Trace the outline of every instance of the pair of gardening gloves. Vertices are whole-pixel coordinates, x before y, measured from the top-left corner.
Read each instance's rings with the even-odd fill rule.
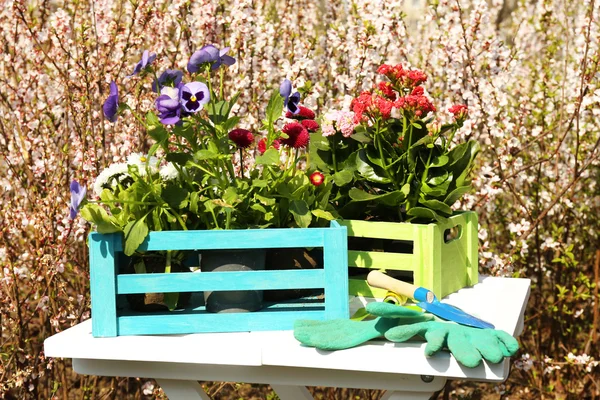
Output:
[[[377,318],[360,321],[341,319],[327,321],[297,320],[294,326],[294,336],[302,344],[324,350],[337,350],[351,348],[381,336],[393,342],[404,342],[417,335],[424,337],[427,342],[425,349],[426,356],[430,356],[447,347],[458,362],[467,367],[473,368],[479,365],[483,359],[493,363],[498,363],[517,352],[519,345],[516,339],[504,331],[499,330],[474,328],[453,323],[436,321],[432,314],[424,313],[400,306],[383,302],[373,302],[366,305],[366,311]]]

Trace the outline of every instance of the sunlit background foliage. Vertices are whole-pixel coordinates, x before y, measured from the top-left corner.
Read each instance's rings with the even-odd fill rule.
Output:
[[[47,1],[2,0],[0,10],[0,299],[2,330],[0,341],[0,392],[8,399],[85,398],[117,399],[162,397],[160,389],[150,380],[89,377],[73,374],[69,361],[44,358],[43,339],[90,317],[86,237],[89,227],[82,219],[68,219],[69,183],[73,178],[90,185],[102,168],[148,146],[143,128],[130,114],[113,125],[103,119],[101,109],[111,79],[120,79],[124,99],[132,108],[142,112],[153,107],[153,99],[140,94],[141,82],[136,77],[124,80],[145,48],[157,53],[160,68],[184,68],[190,55],[203,45],[230,46],[238,62],[226,71],[228,89],[242,91],[236,114],[244,117],[243,128],[257,128],[270,92],[286,77],[309,92],[305,102],[320,113],[349,106],[351,97],[372,86],[380,63],[401,63],[427,72],[429,93],[443,116],[452,103],[468,103],[471,116],[455,140],[474,138],[483,145],[474,180],[475,191],[458,208],[478,210],[480,217],[480,271],[485,274],[531,278],[532,285],[520,350],[508,381],[500,385],[449,382],[443,395],[455,398],[582,398],[600,395],[598,282],[600,263],[600,165],[599,2],[592,0],[429,0],[243,0],[153,1],[149,0]],[[267,386],[207,383],[206,388],[216,398],[274,398]],[[381,392],[310,388],[321,398],[379,398]]]

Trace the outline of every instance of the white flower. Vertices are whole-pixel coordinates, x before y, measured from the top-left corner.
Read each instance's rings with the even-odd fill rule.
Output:
[[[179,171],[176,168],[173,163],[169,162],[165,166],[161,167],[159,173],[162,179],[167,180],[172,180],[176,179],[179,175]]]
[[[127,164],[123,163],[116,163],[112,164],[101,172],[96,179],[93,186],[94,193],[99,196],[103,189],[108,186],[115,189],[117,181],[110,179],[114,177],[118,177],[118,181],[122,181],[123,177],[128,177],[128,171]]]
[[[153,156],[148,158],[148,156],[141,153],[131,153],[127,158],[127,165],[134,166],[134,165],[138,167],[138,172],[141,176],[145,176],[147,172],[150,172],[152,175],[158,171],[159,160]]]

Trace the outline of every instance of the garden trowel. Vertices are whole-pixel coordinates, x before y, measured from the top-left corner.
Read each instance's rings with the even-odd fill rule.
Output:
[[[460,324],[478,328],[487,328],[494,329],[494,325],[468,314],[460,309],[454,306],[440,302],[434,294],[429,290],[393,278],[378,271],[371,271],[367,277],[368,284],[374,287],[382,288],[419,301],[418,306],[427,311],[443,319],[455,322]]]

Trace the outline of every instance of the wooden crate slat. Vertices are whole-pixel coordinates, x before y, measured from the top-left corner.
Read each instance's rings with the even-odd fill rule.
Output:
[[[207,272],[185,273],[155,274],[120,274],[117,279],[117,294],[147,293],[189,292],[223,290],[262,290],[314,288],[323,288],[325,284],[324,269],[315,269],[313,270],[290,270],[256,271]]]
[[[391,269],[395,269],[413,271],[415,258],[413,254],[396,253],[392,253],[372,251],[360,251],[348,250],[348,265],[353,267],[370,268],[378,268]]]
[[[256,229],[235,230],[235,240],[230,239],[231,230],[179,231],[150,232],[147,238],[139,247],[139,251],[174,250],[200,250],[217,249],[221,250],[236,249],[290,248],[303,247],[322,247],[324,234],[328,228],[308,228],[311,232],[304,229],[290,229],[285,235],[281,235],[281,229],[261,229],[260,240],[257,240]],[[115,251],[123,251],[122,243],[118,240],[115,244]]]
[[[116,336],[118,331],[117,322],[114,316],[116,307],[116,264],[115,259],[116,235],[107,235],[102,241],[98,236],[90,237],[89,244],[89,254],[90,264],[96,267],[90,269],[90,279],[91,305],[94,312],[93,316],[94,320],[93,329],[94,336]]]
[[[414,234],[415,224],[406,224],[391,222],[368,221],[352,220],[339,220],[340,225],[348,227],[348,236],[398,240],[413,241],[414,239]]]
[[[203,312],[192,314],[185,314],[171,313],[167,315],[124,316],[118,318],[118,329],[120,335],[158,334],[176,334],[218,332],[255,331],[270,330],[288,330],[293,329],[293,322],[299,319],[312,319],[321,320],[325,319],[325,311],[316,311],[309,310],[303,311],[254,312],[250,313],[222,313],[218,314]]]

